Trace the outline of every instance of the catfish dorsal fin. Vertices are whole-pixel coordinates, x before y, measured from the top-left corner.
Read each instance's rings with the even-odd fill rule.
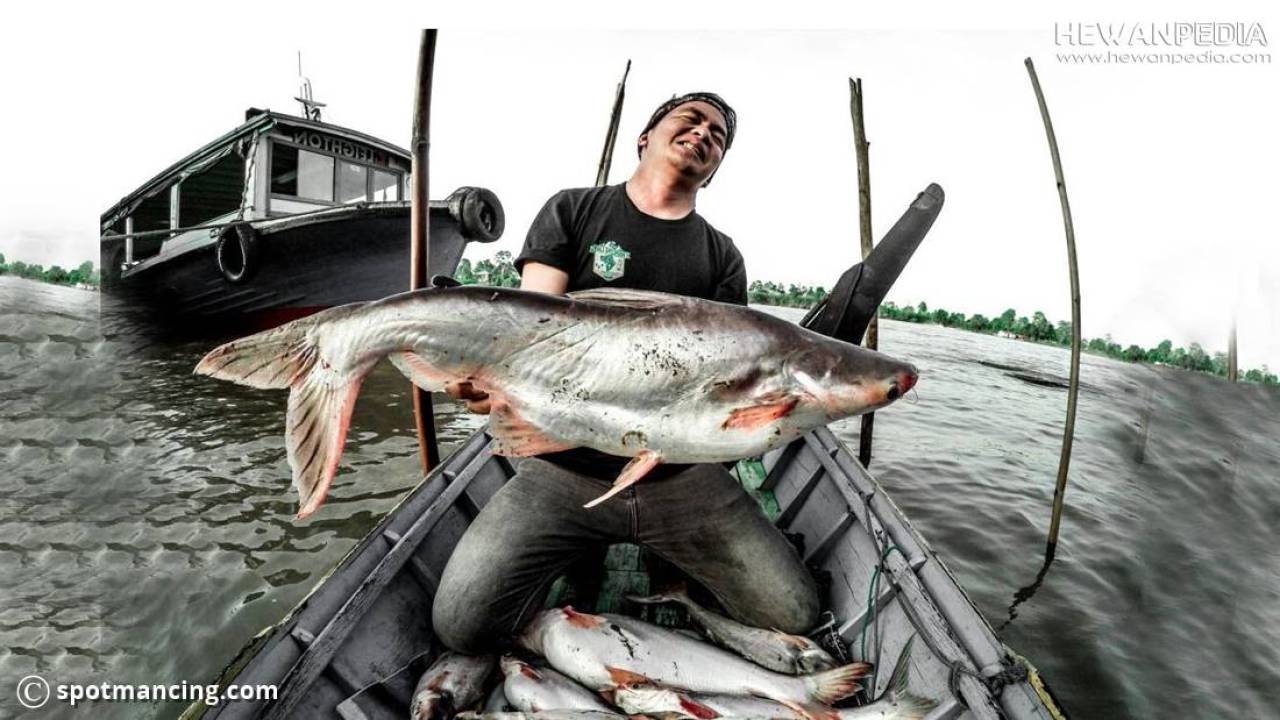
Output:
[[[597,288],[569,293],[568,297],[575,301],[582,301],[641,310],[655,310],[682,305],[688,300],[684,296],[665,293],[625,288]]]

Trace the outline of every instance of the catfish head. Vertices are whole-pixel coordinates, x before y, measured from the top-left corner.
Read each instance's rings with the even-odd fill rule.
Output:
[[[868,412],[890,404],[916,385],[918,373],[913,365],[852,344],[827,340],[796,350],[786,358],[782,375],[789,386],[788,390],[800,399],[800,405],[821,408],[828,422]]]

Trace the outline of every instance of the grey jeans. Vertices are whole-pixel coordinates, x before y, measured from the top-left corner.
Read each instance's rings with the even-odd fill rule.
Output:
[[[605,491],[611,483],[572,472],[537,458],[526,458],[519,463],[516,474],[490,500],[460,540],[445,569],[433,607],[433,626],[442,643],[458,651],[475,653],[492,650],[512,636],[540,607],[553,580],[591,547],[620,542],[644,544],[709,589],[733,617],[746,624],[798,633],[810,629],[817,621],[819,605],[815,584],[796,552],[734,478],[720,465],[698,465],[667,479],[643,481],[601,505],[587,511],[582,505]]]

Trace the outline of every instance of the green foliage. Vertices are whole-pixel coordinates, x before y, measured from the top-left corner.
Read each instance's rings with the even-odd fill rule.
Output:
[[[784,289],[780,284],[772,282],[763,282],[758,280],[751,283],[748,289],[748,300],[752,303],[778,306],[808,308],[813,306],[824,300],[827,296],[826,290],[821,287],[800,286],[793,284]]]
[[[454,277],[457,281],[465,285],[476,284],[475,277],[472,268],[471,263],[469,259],[463,258],[455,270]]]
[[[73,270],[68,271],[57,265],[51,267],[47,269],[38,264],[30,264],[20,261],[15,261],[11,264],[6,264],[6,257],[0,252],[0,274],[10,274],[27,279],[57,284],[77,286],[84,285],[94,288],[99,286],[100,278],[91,261],[86,261]]]

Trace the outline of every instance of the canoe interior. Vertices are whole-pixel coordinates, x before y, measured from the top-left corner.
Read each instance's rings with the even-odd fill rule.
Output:
[[[221,675],[219,683],[278,684],[277,701],[191,706],[183,718],[287,718],[402,719],[408,716],[408,701],[417,678],[440,650],[430,623],[430,609],[438,581],[452,550],[478,511],[514,471],[508,460],[488,453],[488,437],[479,432],[432,473],[279,624],[261,633]],[[766,473],[758,489],[776,499],[776,522],[785,532],[802,534],[806,563],[831,577],[827,603],[835,618],[834,628],[853,659],[862,659],[862,633],[867,620],[869,590],[878,565],[882,567],[874,609],[880,656],[866,658],[884,668],[876,677],[876,696],[888,682],[888,672],[907,640],[916,635],[909,674],[912,693],[938,701],[928,718],[1061,718],[1033,668],[993,693],[982,679],[1006,671],[1013,659],[942,563],[869,474],[829,430],[821,429],[764,458]]]

